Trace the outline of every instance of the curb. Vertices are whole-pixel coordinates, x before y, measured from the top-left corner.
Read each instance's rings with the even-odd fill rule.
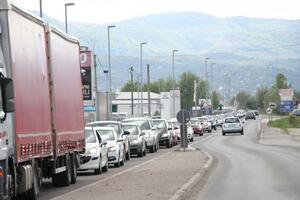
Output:
[[[178,190],[169,200],[183,200],[187,198],[184,198],[193,188],[195,186],[200,182],[205,180],[205,176],[210,173],[210,172],[213,167],[214,160],[215,160],[213,156],[206,152],[202,150],[199,150],[203,153],[208,157],[208,159],[203,168],[201,171],[197,173],[193,176],[180,188]]]

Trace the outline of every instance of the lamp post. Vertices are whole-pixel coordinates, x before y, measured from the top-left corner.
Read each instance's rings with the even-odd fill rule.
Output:
[[[213,90],[214,92],[213,83],[213,66],[217,64],[215,63],[211,63],[211,71],[210,69],[211,77],[211,81],[209,82],[211,82],[210,86],[211,88],[210,92],[211,96],[211,104],[212,112],[214,107],[213,104]]]
[[[65,32],[68,33],[68,25],[67,10],[68,5],[69,6],[73,6],[76,4],[74,3],[66,3],[64,4],[65,8]]]
[[[172,50],[172,76],[173,80],[172,87],[172,116],[175,117],[175,92],[174,94],[175,86],[175,74],[174,70],[175,66],[175,53],[179,51],[177,50]]]
[[[141,76],[141,89],[140,87],[141,93],[141,114],[142,118],[144,114],[143,111],[143,61],[142,63],[143,59],[142,60],[143,56],[143,45],[145,45],[148,43],[146,42],[141,42],[140,45],[140,60]]]
[[[206,84],[208,80],[206,79],[208,79],[207,74],[208,76],[207,62],[210,58],[209,57],[205,57],[205,82]],[[207,111],[207,90],[205,86],[205,105],[206,103],[205,110],[205,111],[206,116],[208,112]]]
[[[109,70],[103,70],[103,72],[106,76],[107,83],[106,88],[106,120],[109,120],[109,97],[108,93],[109,95],[109,89],[108,91],[109,87],[108,88],[109,84],[109,80],[108,76],[109,74]]]
[[[40,17],[43,18],[42,4],[42,0],[39,0],[40,13]]]

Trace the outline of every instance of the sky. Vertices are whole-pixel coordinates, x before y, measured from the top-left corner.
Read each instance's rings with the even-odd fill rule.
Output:
[[[43,12],[51,17],[61,20],[64,20],[64,3],[72,2],[76,5],[68,8],[68,20],[72,21],[94,23],[109,23],[147,15],[165,12],[178,12],[189,11],[200,12],[213,15],[220,17],[243,16],[261,18],[299,19],[300,19],[300,0],[42,0],[43,4]],[[22,8],[32,10],[39,10],[39,0],[11,0]]]

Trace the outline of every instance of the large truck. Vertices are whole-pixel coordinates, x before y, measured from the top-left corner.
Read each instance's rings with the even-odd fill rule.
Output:
[[[79,154],[83,152],[85,143],[82,90],[80,70],[79,41],[67,35],[45,23],[42,19],[35,17],[12,4],[7,0],[0,0],[0,7],[0,137],[0,199],[12,199],[17,196],[25,196],[21,199],[37,199],[43,178],[51,178],[54,186],[65,186],[76,182],[78,168],[80,164]]]

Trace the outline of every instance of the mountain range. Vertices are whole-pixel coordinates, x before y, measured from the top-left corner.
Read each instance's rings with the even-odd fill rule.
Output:
[[[180,50],[175,54],[175,72],[177,80],[181,72],[188,71],[194,72],[202,78],[205,78],[205,57],[210,57],[208,64],[209,69],[212,62],[217,64],[213,67],[214,81],[214,86],[221,94],[224,83],[224,73],[228,73],[228,88],[232,95],[243,89],[254,94],[256,87],[273,85],[276,74],[280,72],[286,75],[292,86],[296,89],[300,89],[299,67],[300,59],[300,20],[267,19],[240,17],[233,17],[221,18],[205,14],[192,12],[180,12],[176,13],[164,13],[141,17],[113,23],[116,27],[110,30],[111,46],[112,79],[113,89],[118,90],[129,78],[129,67],[134,66],[137,77],[140,73],[140,42],[147,42],[147,45],[143,46],[143,68],[146,72],[146,64],[150,64],[151,74],[151,80],[169,77],[172,72],[172,49]],[[101,90],[105,90],[105,78],[101,70],[106,69],[108,65],[107,52],[107,24],[96,24],[69,22],[69,33],[79,38],[82,45],[94,50],[98,56],[98,85]],[[64,30],[64,23],[46,16],[44,20]]]

